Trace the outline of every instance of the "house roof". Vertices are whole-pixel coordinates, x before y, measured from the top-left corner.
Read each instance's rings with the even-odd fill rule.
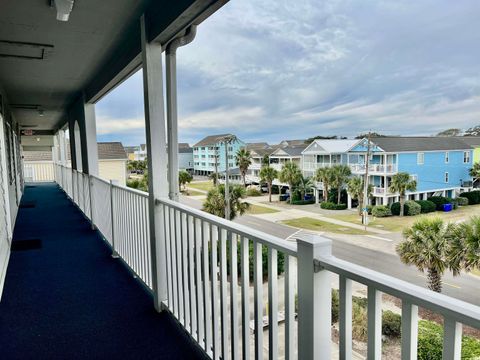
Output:
[[[108,159],[120,160],[127,159],[127,155],[123,146],[121,142],[98,142],[98,156],[99,160],[110,160]]]
[[[139,149],[139,146],[124,146],[124,149],[127,154],[132,154]]]
[[[223,138],[227,136],[234,136],[231,134],[217,134],[219,135],[214,135],[208,136],[204,138],[195,144],[193,147],[197,147],[213,145],[217,144]]]
[[[470,146],[475,147],[479,147],[480,145],[480,137],[476,136],[466,136],[464,137],[458,137],[458,139],[460,139],[464,142]]]
[[[377,145],[386,152],[398,152],[421,151],[436,151],[459,150],[464,150],[471,149],[471,145],[467,144],[462,138],[456,137],[379,137],[371,139],[373,143]]]
[[[256,143],[248,143],[246,144],[246,148],[249,150],[263,149],[267,149],[271,147],[270,146],[267,142],[260,142]]]
[[[303,145],[307,146],[306,141],[305,139],[295,139],[293,140],[282,140],[279,145],[279,146],[283,147],[290,146],[303,146]]]
[[[23,153],[23,157],[24,161],[52,161],[52,152],[50,151],[24,151]]]
[[[252,156],[256,156],[263,157],[263,156],[272,154],[276,149],[270,148],[265,149],[261,148],[257,149],[250,149]]]
[[[282,152],[291,157],[301,157],[303,150],[308,146],[305,144],[301,146],[288,146],[281,148],[276,149],[271,155],[272,156],[279,155],[283,155]]]
[[[313,154],[319,154],[342,153],[346,152],[360,140],[357,139],[315,139],[303,152],[304,155]]]

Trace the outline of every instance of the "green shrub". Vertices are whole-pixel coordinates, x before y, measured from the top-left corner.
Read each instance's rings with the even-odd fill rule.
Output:
[[[417,215],[421,213],[421,206],[413,200],[409,200],[405,202],[404,207],[404,215],[407,216],[412,216]],[[395,202],[390,207],[392,214],[397,216],[400,215],[400,204],[399,202]]]
[[[443,327],[435,322],[424,320],[420,320],[418,326],[418,348],[417,359],[422,360],[431,360],[442,359],[443,335]],[[461,359],[476,359],[480,357],[480,340],[474,338],[469,336],[462,336],[462,348]]]
[[[433,196],[429,198],[428,199],[428,200],[433,202],[436,206],[436,210],[439,211],[443,211],[443,205],[449,203],[448,198],[441,196]]]
[[[436,205],[434,202],[427,200],[417,200],[416,203],[420,205],[421,209],[421,213],[428,213],[435,212],[436,210]]]
[[[346,204],[338,204],[331,202],[323,202],[319,204],[322,209],[333,210],[344,210],[348,207],[347,206]]]
[[[401,333],[401,315],[388,310],[382,312],[382,334],[389,337],[400,337]]]
[[[480,204],[480,190],[474,190],[476,191],[465,192],[460,195],[460,197],[463,197],[468,199],[468,204],[472,205],[479,204]]]
[[[330,189],[328,193],[328,202],[338,203],[337,202],[338,198],[338,194],[336,189]],[[347,191],[344,189],[342,189],[340,198],[340,202],[346,204],[348,200],[348,198]]]
[[[251,197],[260,196],[262,195],[261,191],[254,187],[247,188],[246,195]]]
[[[469,205],[469,201],[467,197],[460,196],[456,198],[456,200],[459,206],[465,206]]]
[[[387,217],[392,215],[392,213],[389,207],[385,205],[378,205],[373,207],[372,212],[371,214],[375,217]]]
[[[352,335],[353,339],[364,342],[367,341],[367,310],[354,301],[352,304]]]
[[[421,207],[419,204],[412,200],[409,200],[405,202],[405,204],[408,208],[408,211],[404,212],[407,214],[405,215],[412,216],[419,215],[421,212]]]
[[[332,312],[331,310],[332,316],[332,324],[336,323],[339,319],[339,290],[335,289],[332,289]]]
[[[373,205],[368,205],[366,206],[367,210],[367,213],[370,215],[372,215],[373,207]]]
[[[313,204],[315,203],[315,199],[311,199],[309,200],[293,200],[291,203],[291,204],[296,205],[302,205]]]

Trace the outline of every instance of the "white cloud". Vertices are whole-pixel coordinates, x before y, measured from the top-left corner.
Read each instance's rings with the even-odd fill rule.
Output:
[[[120,133],[125,133],[136,130],[141,130],[145,128],[145,120],[142,118],[129,118],[125,119],[119,118],[113,118],[106,116],[99,116],[97,119],[97,134],[102,135]]]

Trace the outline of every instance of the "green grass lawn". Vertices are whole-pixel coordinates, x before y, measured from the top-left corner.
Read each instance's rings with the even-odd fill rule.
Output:
[[[187,184],[187,187],[190,188],[204,191],[208,191],[212,189],[213,187],[213,182],[211,181],[202,181],[200,182],[194,182]]]
[[[308,217],[300,218],[282,221],[282,223],[290,226],[309,230],[320,231],[353,235],[366,235],[370,233],[366,231],[338,225]]]
[[[253,204],[250,204],[247,214],[251,215],[260,214],[264,214],[280,212],[277,210],[262,206]]]
[[[373,216],[369,216],[370,221],[369,226],[393,232],[402,232],[404,228],[411,226],[419,216],[436,216],[440,217],[445,221],[454,222],[463,220],[467,220],[472,216],[480,216],[480,205],[474,205],[470,206],[463,206],[456,210],[449,212],[436,212],[415,216],[406,216],[402,217],[398,216],[394,216],[383,218],[374,218]],[[361,217],[356,213],[335,215],[329,214],[325,216],[357,224],[361,224]]]
[[[202,192],[195,190],[188,189],[187,192],[189,193],[186,193],[182,191],[183,196],[184,195],[191,196],[203,196],[201,195],[205,196],[206,194]]]

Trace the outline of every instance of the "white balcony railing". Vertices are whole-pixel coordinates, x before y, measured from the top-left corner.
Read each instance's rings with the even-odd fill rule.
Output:
[[[339,331],[339,350],[341,359],[352,359],[352,282],[358,282],[368,287],[367,355],[368,359],[380,359],[382,343],[381,294],[385,292],[402,300],[402,334],[401,341],[402,359],[416,359],[419,306],[443,315],[444,325],[443,359],[460,359],[462,324],[480,329],[480,307],[440,294],[334,257],[331,253],[331,241],[316,235],[297,240],[296,244],[224,219],[200,211],[168,199],[155,199],[161,221],[162,237],[156,241],[164,241],[165,254],[156,263],[165,274],[167,299],[163,302],[164,308],[171,312],[212,359],[264,358],[266,351],[270,359],[319,359],[331,357],[331,295],[332,273],[338,275],[340,292]],[[55,171],[56,181],[98,229],[112,249],[147,286],[152,290],[152,268],[148,224],[148,194],[115,185],[71,169],[57,166]],[[284,257],[285,273],[279,275],[277,266],[280,256]],[[298,293],[298,315],[296,319],[295,298]],[[267,264],[263,263],[264,249],[267,253]],[[284,326],[284,332],[279,331],[279,326]],[[281,341],[286,347],[279,347]]]
[[[373,194],[376,195],[384,195],[386,193],[386,189],[382,187],[374,187],[373,190]]]
[[[315,171],[320,168],[323,168],[332,166],[332,164],[328,163],[324,163],[308,162],[304,162],[303,165],[303,170],[306,171]]]
[[[398,168],[397,164],[386,164],[388,165],[380,164],[369,164],[369,172],[373,174],[377,173],[378,174],[392,174],[397,172]],[[353,173],[365,173],[366,169],[366,165],[364,164],[349,164],[350,167]]]
[[[24,175],[25,181],[30,182],[49,182],[54,181],[54,168],[53,161],[24,161]]]

